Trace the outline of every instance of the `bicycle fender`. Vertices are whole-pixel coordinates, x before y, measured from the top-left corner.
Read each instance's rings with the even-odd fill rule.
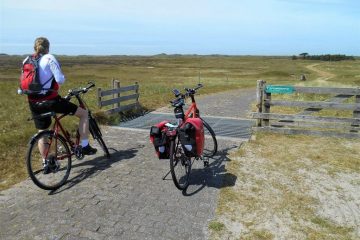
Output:
[[[39,132],[32,136],[29,142],[29,144],[32,144],[40,137],[38,136],[46,132],[50,134],[51,134],[54,132],[50,130],[45,130],[40,132]]]

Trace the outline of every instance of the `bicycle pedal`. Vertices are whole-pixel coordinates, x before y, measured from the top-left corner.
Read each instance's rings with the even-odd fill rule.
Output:
[[[204,160],[204,167],[209,167],[209,161],[208,160]]]
[[[75,147],[74,152],[76,159],[80,160],[84,158],[84,155],[82,150],[82,146],[80,145],[79,145]]]

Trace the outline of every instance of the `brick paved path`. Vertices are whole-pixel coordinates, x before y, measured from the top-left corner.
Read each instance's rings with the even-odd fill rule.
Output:
[[[214,216],[219,189],[225,186],[225,182],[221,181],[226,177],[226,186],[234,185],[236,181],[236,177],[226,171],[227,155],[241,144],[241,140],[231,139],[219,139],[219,155],[210,161],[210,167],[205,169],[200,161],[195,162],[191,177],[189,189],[183,193],[175,188],[170,176],[165,180],[161,179],[169,170],[168,160],[157,160],[152,147],[148,139],[148,131],[127,129],[112,127],[103,128],[106,143],[112,148],[112,159],[108,160],[99,155],[88,157],[80,161],[75,160],[68,183],[55,192],[50,192],[39,189],[29,179],[9,189],[0,192],[0,239],[208,239],[208,223]]]

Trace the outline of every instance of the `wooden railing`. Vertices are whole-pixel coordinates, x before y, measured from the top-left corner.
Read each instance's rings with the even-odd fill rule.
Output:
[[[135,109],[139,106],[139,86],[137,82],[133,85],[130,86],[120,87],[120,81],[112,79],[113,89],[105,90],[98,88],[98,105],[100,108],[111,105],[112,108],[105,111],[110,114],[122,112],[130,110]]]
[[[257,131],[270,131],[279,132],[287,134],[305,134],[326,136],[349,137],[360,137],[359,131],[360,119],[360,88],[339,88],[317,87],[280,86],[268,85],[263,80],[259,80],[257,84],[257,112],[252,114],[253,118],[257,119],[257,125],[254,129]],[[332,96],[324,101],[301,101],[279,100],[272,100],[272,94],[294,94],[296,93],[326,95]],[[324,109],[345,110],[352,112],[352,117],[348,117],[326,116],[326,114],[321,114],[321,116],[314,116],[313,114],[319,112]],[[272,106],[279,106],[297,109],[301,109],[301,111],[295,114],[287,114],[271,112]],[[350,100],[351,97],[355,100]]]

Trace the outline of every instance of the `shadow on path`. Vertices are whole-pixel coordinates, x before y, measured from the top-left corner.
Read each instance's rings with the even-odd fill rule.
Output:
[[[52,195],[60,193],[73,187],[84,180],[90,177],[94,176],[99,172],[111,167],[115,163],[124,160],[130,159],[134,157],[138,151],[138,149],[144,147],[143,144],[137,148],[132,148],[127,150],[121,151],[117,151],[116,149],[112,149],[116,152],[112,153],[110,160],[103,156],[99,156],[93,159],[89,160],[81,160],[77,162],[77,164],[72,165],[72,171],[75,170],[77,175],[72,177],[71,179],[68,179],[65,185],[58,189],[50,192],[49,195]],[[76,171],[76,168],[80,168],[80,170]]]
[[[222,150],[217,153],[210,161],[210,166],[197,169],[192,169],[190,175],[190,182],[188,188],[182,192],[184,196],[191,196],[199,192],[206,187],[210,187],[219,189],[221,188],[234,186],[237,178],[234,174],[228,173],[225,167],[225,163],[231,161],[228,157],[230,150],[236,149],[240,146],[234,145],[233,146]]]

